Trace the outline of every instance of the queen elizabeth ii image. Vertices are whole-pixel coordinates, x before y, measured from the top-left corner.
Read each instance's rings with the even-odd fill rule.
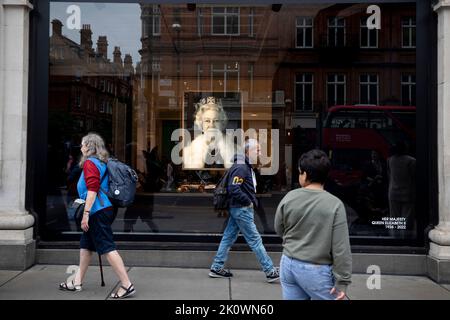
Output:
[[[233,141],[227,141],[224,132],[227,125],[228,119],[221,102],[214,97],[211,96],[206,98],[202,98],[196,106],[194,125],[194,140],[187,146],[183,150],[183,169],[190,169],[225,168],[230,168],[233,163],[232,159],[237,150]]]

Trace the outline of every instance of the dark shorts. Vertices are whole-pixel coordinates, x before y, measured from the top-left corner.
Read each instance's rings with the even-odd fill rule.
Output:
[[[113,234],[111,226],[114,218],[112,210],[105,209],[107,210],[101,210],[90,215],[88,225],[89,223],[89,228],[88,232],[83,232],[80,241],[80,249],[86,249],[90,251],[95,251],[99,254],[102,255],[112,251],[116,250],[116,246],[113,239]]]

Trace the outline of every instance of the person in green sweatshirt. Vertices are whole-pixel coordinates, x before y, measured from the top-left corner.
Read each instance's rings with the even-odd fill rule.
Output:
[[[275,231],[282,237],[283,252],[280,267],[280,279],[282,288],[283,300],[302,300],[306,299],[319,300],[341,300],[345,298],[347,286],[351,283],[352,261],[345,207],[342,202],[336,197],[324,190],[324,184],[327,178],[331,165],[327,156],[322,150],[312,150],[300,156],[299,165],[299,182],[302,187],[291,191],[282,199],[277,209],[274,222]]]

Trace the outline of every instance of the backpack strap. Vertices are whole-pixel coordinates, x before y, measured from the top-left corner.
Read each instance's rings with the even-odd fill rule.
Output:
[[[101,186],[106,176],[107,171],[107,167],[106,167],[104,172],[103,175],[100,180],[100,187],[99,191],[103,192],[107,197],[106,191],[105,193]],[[101,197],[99,195],[98,198],[101,206],[103,207],[104,203]],[[97,159],[98,161],[102,161],[96,157],[91,157]],[[104,165],[106,166],[106,164]]]
[[[100,187],[99,191],[102,192],[107,196],[106,192],[102,189],[102,184],[106,177],[107,173],[107,167],[105,163],[105,165],[106,167],[102,177],[101,178],[100,183]],[[104,205],[103,201],[99,195],[98,199],[99,197],[100,205],[102,206]]]

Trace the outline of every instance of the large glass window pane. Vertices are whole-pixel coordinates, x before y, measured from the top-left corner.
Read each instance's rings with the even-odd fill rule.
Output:
[[[137,171],[139,179],[135,203],[130,208],[121,208],[113,225],[114,232],[124,235],[222,235],[228,212],[214,212],[212,205],[212,193],[219,179],[231,165],[230,160],[242,142],[223,142],[225,130],[269,130],[269,138],[279,138],[266,150],[270,161],[263,163],[257,174],[257,194],[262,206],[254,215],[258,229],[269,241],[279,241],[273,231],[273,219],[278,205],[287,192],[298,187],[297,161],[306,151],[318,147],[326,151],[333,163],[325,189],[344,202],[351,237],[357,239],[379,238],[393,240],[416,239],[420,212],[416,212],[414,170],[406,172],[405,167],[414,168],[416,151],[416,54],[416,6],[412,3],[389,3],[389,10],[382,10],[383,29],[369,31],[364,23],[368,15],[361,4],[338,6],[331,4],[284,4],[281,13],[274,13],[268,5],[197,5],[197,11],[188,11],[185,4],[110,3],[90,2],[77,3],[82,13],[82,25],[74,26],[67,19],[67,7],[71,2],[54,1],[50,6],[49,36],[48,141],[48,194],[44,224],[49,233],[69,235],[80,231],[74,223],[70,203],[78,197],[76,187],[81,171],[79,166],[81,138],[89,131],[98,132],[103,138],[110,153]],[[218,132],[217,140],[206,140],[209,132]],[[402,161],[407,161],[410,166],[401,166]],[[379,46],[384,50],[367,50]]]

